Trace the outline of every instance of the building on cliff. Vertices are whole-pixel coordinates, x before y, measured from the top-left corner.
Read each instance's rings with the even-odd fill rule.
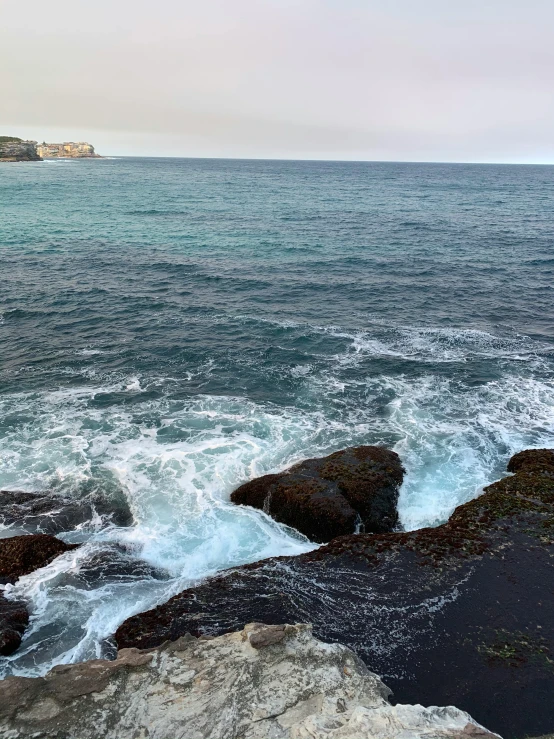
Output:
[[[37,145],[37,153],[43,158],[101,158],[95,152],[94,148],[91,144],[84,142],[44,143]]]
[[[37,141],[25,141],[16,137],[0,136],[0,162],[41,161],[41,157],[37,152]]]

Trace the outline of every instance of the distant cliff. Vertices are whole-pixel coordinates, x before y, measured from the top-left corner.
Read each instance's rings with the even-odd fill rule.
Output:
[[[91,144],[84,142],[44,143],[37,145],[37,150],[40,157],[45,158],[102,158],[96,154],[94,148]]]
[[[25,141],[16,137],[0,136],[0,161],[8,162],[29,161],[40,161],[41,157],[37,152],[37,141]]]

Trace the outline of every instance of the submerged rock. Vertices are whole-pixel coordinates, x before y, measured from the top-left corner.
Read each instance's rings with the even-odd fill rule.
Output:
[[[6,539],[0,539],[0,584],[14,583],[18,578],[48,564],[56,557],[69,550],[73,549],[78,545],[69,545],[60,540],[48,535],[30,535],[13,537]],[[0,593],[0,654],[6,656],[16,651],[21,642],[22,636],[29,621],[29,617],[26,606],[23,602],[8,600]]]
[[[0,655],[7,656],[16,651],[21,642],[22,636],[29,622],[29,617],[26,606],[23,602],[8,600],[0,592]]]
[[[551,473],[552,452],[541,450],[515,456],[508,465],[517,473],[488,486],[480,497],[457,508],[449,521],[442,526],[409,532],[341,536],[315,551],[295,557],[274,558],[224,572],[197,587],[186,590],[158,608],[128,619],[116,632],[118,647],[153,647],[186,634],[215,635],[241,628],[251,621],[270,623],[312,621],[315,635],[327,642],[341,642],[356,650],[370,668],[383,676],[401,702],[456,704],[486,726],[508,737],[544,734],[554,728],[554,478]]]
[[[312,540],[318,542],[325,542],[337,536],[361,530],[368,532],[387,532],[393,530],[398,521],[397,506],[399,488],[403,479],[403,470],[398,454],[385,448],[370,446],[363,446],[339,451],[326,457],[304,460],[282,473],[266,475],[245,483],[231,494],[232,502],[262,509],[276,520],[295,528]]]
[[[14,491],[0,491],[0,584],[15,583],[18,578],[50,563],[55,557],[79,545],[68,544],[51,535],[63,532],[70,533],[73,539],[79,541],[85,538],[87,532],[104,528],[109,525],[126,526],[132,524],[132,515],[124,495],[119,490],[110,489],[109,494],[90,493],[80,499],[73,499],[52,495]],[[136,561],[131,552],[123,552],[120,547],[113,546],[109,554],[96,553],[75,572],[67,573],[65,577],[66,584],[77,581],[86,588],[88,581],[112,581],[129,577],[129,571],[133,577],[168,576]],[[0,597],[0,654],[9,655],[18,648],[29,619],[25,604]],[[51,624],[50,628],[58,628]]]
[[[240,631],[213,639],[185,637],[149,652],[133,649],[121,650],[114,662],[100,660],[56,667],[44,678],[9,677],[0,683],[0,733],[10,739],[58,737],[68,739],[127,739],[144,735],[152,739],[314,739],[424,739],[492,739],[494,735],[474,722],[468,714],[450,706],[442,708],[405,705],[392,706],[386,701],[390,691],[350,650],[340,644],[326,645],[313,638],[309,625],[269,626],[250,624]]]
[[[19,533],[34,533],[55,534],[86,529],[97,530],[111,524],[124,527],[132,524],[133,516],[123,495],[113,491],[109,498],[98,494],[89,495],[81,499],[66,498],[55,495],[0,490],[0,525],[6,527],[0,534],[11,536],[12,532]]]
[[[117,542],[101,542],[86,558],[80,559],[78,569],[64,573],[63,583],[84,590],[97,587],[103,584],[122,582],[142,582],[147,579],[162,580],[167,580],[171,577],[166,570],[150,564],[138,556],[140,549]]]

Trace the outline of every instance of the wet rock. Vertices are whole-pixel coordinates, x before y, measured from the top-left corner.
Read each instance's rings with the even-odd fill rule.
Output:
[[[22,669],[33,666],[33,654],[37,647],[47,659],[56,659],[60,655],[59,642],[64,643],[69,650],[83,639],[83,626],[90,615],[90,609],[87,603],[89,596],[96,600],[102,591],[104,599],[117,598],[116,592],[143,593],[148,581],[165,582],[171,578],[167,570],[150,565],[140,557],[140,548],[111,541],[88,542],[71,556],[69,562],[58,567],[55,560],[44,593],[49,596],[52,589],[55,606],[48,609],[46,618],[43,612],[34,622],[32,630],[26,635],[23,645],[25,652],[18,661],[18,667]],[[118,653],[113,640],[107,635],[99,644],[104,657],[111,659]]]
[[[535,449],[531,450],[525,450],[516,454],[509,460],[507,468],[509,472],[517,473],[518,472],[526,472],[530,473],[535,472],[542,475],[550,475],[554,476],[554,450],[550,449]]]
[[[342,450],[323,458],[309,459],[295,465],[282,473],[267,475],[245,483],[231,494],[232,502],[262,509],[276,520],[295,528],[313,541],[325,542],[337,536],[352,533],[360,529],[366,532],[385,532],[393,530],[398,520],[397,509],[398,493],[403,477],[403,470],[398,454],[382,447],[364,446]]]
[[[516,473],[487,487],[481,496],[457,509],[445,525],[420,531],[341,536],[315,551],[295,557],[274,558],[228,571],[179,594],[160,607],[128,619],[116,632],[118,647],[153,647],[189,632],[195,635],[216,635],[235,630],[252,621],[269,624],[311,621],[316,636],[324,641],[345,643],[391,686],[397,700],[407,703],[455,704],[507,739],[550,732],[554,725],[554,544],[554,479],[550,471],[551,449],[539,455],[516,455],[508,465]]]
[[[80,558],[78,566],[64,573],[59,584],[80,590],[91,590],[107,584],[120,582],[129,583],[134,581],[140,583],[147,579],[162,580],[167,580],[170,576],[166,570],[151,565],[139,557],[139,552],[132,547],[114,542],[104,542],[95,545],[95,549],[86,557]]]
[[[13,584],[20,577],[48,564],[57,556],[76,547],[51,536],[43,534],[36,534],[0,539],[0,585]],[[9,600],[0,593],[0,654],[6,656],[16,651],[20,645],[22,636],[29,621],[29,617],[26,606],[23,602]]]
[[[52,495],[13,491],[0,491],[0,524],[7,528],[0,536],[11,536],[15,533],[36,533],[55,534],[83,529],[98,530],[110,524],[123,527],[131,525],[133,518],[124,496],[116,491],[112,491],[109,497],[97,493],[85,496],[81,499],[73,499]]]
[[[78,545],[68,544],[52,536],[43,534],[17,536],[0,540],[0,584],[14,583],[18,578],[50,563],[54,558],[67,551],[73,549]]]
[[[213,639],[185,637],[152,651],[122,649],[114,662],[95,660],[87,663],[58,666],[43,678],[9,677],[0,683],[0,734],[11,739],[58,737],[68,739],[130,739],[144,735],[152,739],[216,739],[353,739],[424,739],[491,739],[495,736],[479,725],[467,714],[451,706],[441,708],[404,705],[391,706],[387,701],[389,690],[352,652],[340,644],[326,645],[313,638],[309,625],[267,626],[249,623],[243,630]]]
[[[19,601],[14,601],[6,599],[2,593],[0,593],[0,655],[7,656],[16,651],[21,642],[22,636],[29,621],[29,616],[25,604]]]

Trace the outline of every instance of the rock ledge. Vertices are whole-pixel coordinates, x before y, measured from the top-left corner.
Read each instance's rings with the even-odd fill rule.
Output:
[[[248,624],[243,630],[214,638],[195,638],[188,635],[153,650],[123,649],[114,662],[97,660],[86,663],[58,666],[43,678],[10,677],[0,683],[0,735],[7,739],[40,738],[73,739],[129,739],[142,735],[154,739],[330,739],[447,739],[491,739],[496,736],[474,722],[468,714],[453,707],[392,706],[386,701],[390,691],[346,646],[317,642],[308,625],[275,626]]]

